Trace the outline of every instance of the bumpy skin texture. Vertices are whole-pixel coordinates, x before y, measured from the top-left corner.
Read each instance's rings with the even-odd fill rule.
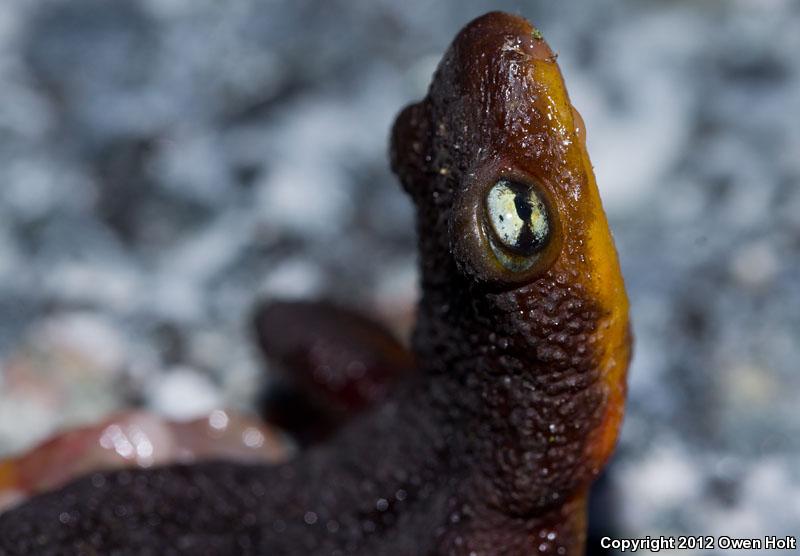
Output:
[[[587,156],[579,118],[570,105],[553,54],[526,20],[493,12],[472,22],[457,36],[438,69],[426,99],[400,113],[392,138],[392,165],[418,208],[422,294],[413,348],[422,373],[397,386],[383,404],[346,425],[332,440],[310,449],[289,464],[273,468],[220,463],[93,475],[0,517],[0,554],[249,554],[472,555],[582,554],[584,544],[586,491],[613,449],[621,417],[629,352],[627,303],[616,257]],[[488,245],[484,201],[487,190],[500,178],[536,184],[549,207],[554,229],[549,242],[529,269],[513,273],[501,265]]]

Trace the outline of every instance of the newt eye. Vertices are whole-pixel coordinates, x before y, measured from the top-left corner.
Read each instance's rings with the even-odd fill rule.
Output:
[[[546,204],[534,186],[502,178],[490,189],[486,197],[487,222],[490,229],[489,242],[495,256],[505,268],[517,272],[526,270],[532,266],[537,259],[536,255],[546,246],[550,236],[551,226]]]

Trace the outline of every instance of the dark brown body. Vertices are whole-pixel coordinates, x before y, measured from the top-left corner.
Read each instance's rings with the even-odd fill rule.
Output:
[[[422,292],[413,350],[421,372],[396,385],[377,408],[353,420],[326,443],[309,449],[288,465],[273,467],[215,463],[93,475],[0,517],[0,554],[245,554],[474,555],[581,554],[584,545],[586,492],[613,448],[621,416],[629,348],[627,305],[616,257],[589,164],[579,120],[570,105],[553,55],[534,29],[521,18],[493,12],[473,22],[460,33],[442,61],[426,99],[402,112],[394,128],[392,165],[418,208]],[[536,184],[550,211],[553,232],[531,266],[517,273],[502,267],[488,248],[483,216],[486,190],[501,177]]]

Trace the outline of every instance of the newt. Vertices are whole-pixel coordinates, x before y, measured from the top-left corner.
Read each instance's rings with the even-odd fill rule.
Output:
[[[382,401],[346,422],[325,441],[313,445],[289,462],[277,465],[212,462],[90,474],[54,492],[42,494],[0,517],[0,554],[239,554],[474,555],[583,554],[585,540],[587,491],[613,450],[622,418],[631,345],[627,299],[616,253],[587,154],[583,124],[569,100],[555,55],[535,28],[519,17],[494,11],[473,21],[459,32],[438,66],[426,97],[398,114],[391,136],[391,166],[416,206],[421,293],[411,349],[418,370],[393,384]]]

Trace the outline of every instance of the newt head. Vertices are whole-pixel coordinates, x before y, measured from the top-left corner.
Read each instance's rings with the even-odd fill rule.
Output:
[[[393,129],[392,166],[417,207],[423,297],[415,347],[422,362],[453,351],[453,344],[471,344],[472,356],[482,351],[484,363],[498,373],[527,373],[550,396],[536,405],[551,404],[578,421],[562,439],[581,453],[553,452],[553,462],[571,458],[587,462],[586,475],[596,475],[613,449],[621,420],[630,350],[628,303],[616,252],[588,157],[582,120],[570,102],[556,57],[537,29],[521,17],[494,11],[473,21],[458,34],[439,65],[426,98],[401,112]],[[531,446],[528,453],[549,449],[541,445]]]

